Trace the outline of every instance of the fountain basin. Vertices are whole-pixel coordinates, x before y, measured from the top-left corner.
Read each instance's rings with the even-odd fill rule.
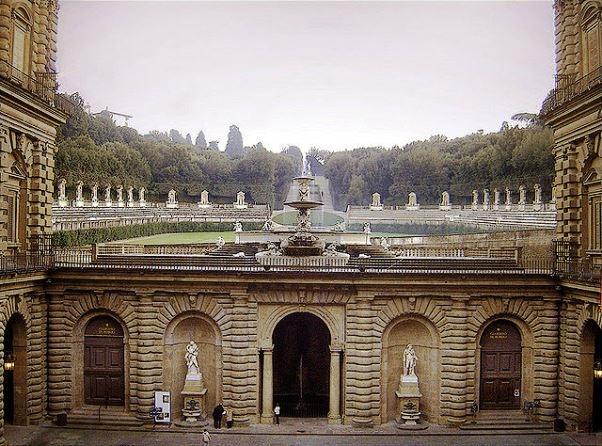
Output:
[[[302,209],[306,210],[309,209],[313,209],[322,206],[323,204],[322,202],[306,200],[301,200],[303,201],[297,201],[285,202],[284,205],[289,206],[296,209]]]

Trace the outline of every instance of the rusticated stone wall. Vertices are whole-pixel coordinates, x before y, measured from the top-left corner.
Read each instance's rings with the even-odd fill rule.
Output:
[[[557,370],[559,342],[559,296],[550,281],[544,278],[507,277],[502,283],[495,277],[449,277],[442,281],[433,275],[415,277],[403,275],[384,280],[376,276],[353,282],[339,274],[313,279],[307,275],[302,283],[286,275],[238,276],[223,274],[220,279],[194,276],[172,280],[165,274],[130,277],[115,272],[110,278],[72,273],[53,281],[49,294],[49,331],[48,410],[51,415],[68,410],[76,417],[86,413],[81,382],[83,360],[80,354],[85,323],[96,314],[111,314],[123,325],[126,339],[126,403],[121,415],[142,420],[153,403],[154,390],[169,390],[164,368],[166,330],[177,321],[193,316],[209,321],[220,334],[210,344],[221,348],[214,365],[208,365],[216,389],[210,390],[209,404],[220,400],[233,409],[238,424],[259,422],[263,389],[259,349],[272,349],[274,327],[287,315],[297,312],[309,312],[321,318],[331,332],[331,348],[340,349],[343,360],[341,371],[341,417],[344,423],[369,426],[391,420],[391,402],[388,393],[396,391],[391,384],[400,373],[400,362],[387,354],[399,354],[399,345],[391,347],[390,329],[402,320],[417,321],[433,330],[417,350],[440,361],[434,369],[424,374],[422,386],[441,389],[434,396],[425,391],[430,421],[444,424],[461,424],[470,413],[470,405],[479,399],[480,336],[487,325],[496,319],[508,319],[519,328],[523,341],[522,400],[541,399],[540,420],[549,423],[556,415]],[[412,336],[411,331],[395,337],[405,341]],[[174,415],[179,417],[179,407],[173,407]]]
[[[592,289],[588,290],[567,289],[565,300],[562,305],[560,317],[561,323],[560,327],[559,370],[559,416],[565,420],[571,429],[588,429],[590,421],[584,414],[591,411],[591,407],[586,407],[592,400],[591,388],[588,389],[583,380],[583,373],[592,374],[591,365],[585,370],[585,360],[583,348],[585,344],[584,331],[586,323],[595,323],[598,328],[602,328],[602,311],[599,305],[599,290]]]

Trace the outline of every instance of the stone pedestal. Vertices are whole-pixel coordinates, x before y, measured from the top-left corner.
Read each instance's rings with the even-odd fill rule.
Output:
[[[59,199],[58,202],[58,206],[61,207],[67,207],[69,203],[67,199]]]
[[[414,205],[406,205],[405,208],[406,210],[413,211],[419,210],[420,206],[421,205],[418,204]]]
[[[419,389],[418,380],[417,376],[413,375],[401,377],[399,386],[396,395],[398,399],[398,405],[400,416],[398,420],[398,425],[408,426],[417,425],[420,418],[420,399],[422,396]]]
[[[376,205],[371,205],[370,208],[371,211],[381,211],[383,210],[383,206],[382,205],[374,206]]]
[[[198,202],[198,208],[204,209],[208,209],[212,207],[212,204],[208,203],[204,203]]]
[[[179,207],[178,202],[166,202],[166,208],[173,209],[175,209]]]
[[[540,203],[533,203],[533,210],[535,211],[539,211],[543,210],[543,203],[539,202]]]
[[[139,207],[146,207],[147,204],[145,200],[140,200],[139,203]]]
[[[77,199],[75,202],[75,206],[78,207],[83,207],[84,205],[84,200],[82,199]]]
[[[439,210],[444,211],[450,211],[452,209],[451,205],[440,205],[439,208]]]
[[[118,200],[117,203],[117,207],[124,207],[125,205],[123,200]]]
[[[182,414],[184,417],[187,424],[192,424],[199,425],[204,423],[207,417],[206,404],[206,397],[207,389],[204,384],[203,378],[201,373],[188,373],[186,376],[184,388],[181,393],[183,398],[183,405]]]
[[[248,205],[246,204],[236,204],[236,203],[232,206],[234,206],[234,209],[244,209],[248,208]]]

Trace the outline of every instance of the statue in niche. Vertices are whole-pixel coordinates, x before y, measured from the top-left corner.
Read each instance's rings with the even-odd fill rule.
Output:
[[[198,352],[199,350],[197,344],[191,340],[186,347],[186,351],[185,358],[188,370],[187,371],[187,375],[200,375],[200,368],[198,362]]]
[[[416,376],[415,369],[417,360],[417,356],[412,344],[408,344],[403,354],[403,369],[404,376]]]

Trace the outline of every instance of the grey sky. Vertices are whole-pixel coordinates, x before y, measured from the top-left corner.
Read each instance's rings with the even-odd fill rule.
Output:
[[[62,1],[59,20],[59,67],[62,90],[79,92],[95,111],[105,108],[134,115],[131,125],[141,131],[177,129],[194,137],[201,128],[209,141],[217,138],[223,151],[229,124],[240,126],[246,146],[261,141],[273,151],[288,144],[338,149],[369,145],[399,145],[435,134],[458,136],[481,129],[494,131],[515,112],[536,112],[553,83],[554,59],[552,2],[289,2],[106,2]]]

